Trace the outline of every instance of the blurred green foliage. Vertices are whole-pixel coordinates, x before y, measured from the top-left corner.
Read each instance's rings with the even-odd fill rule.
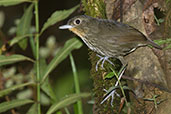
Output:
[[[0,112],[8,112],[12,110],[17,113],[18,112],[36,113],[38,114],[42,113],[63,112],[63,109],[68,112],[74,112],[65,108],[74,103],[82,98],[90,96],[89,93],[76,92],[74,86],[81,87],[81,91],[86,91],[90,89],[91,82],[88,80],[89,76],[89,70],[87,69],[78,68],[78,72],[76,71],[78,75],[76,81],[81,83],[76,85],[73,79],[73,72],[71,72],[73,67],[69,66],[70,70],[66,69],[66,71],[59,75],[58,73],[54,75],[51,71],[58,70],[58,65],[67,58],[70,53],[74,50],[82,47],[82,42],[76,38],[71,38],[62,46],[57,44],[56,40],[56,36],[52,35],[47,38],[46,45],[40,47],[39,44],[40,36],[42,36],[46,29],[65,19],[71,15],[79,6],[78,5],[70,9],[66,10],[58,10],[53,12],[52,14],[43,25],[39,33],[35,31],[39,31],[39,22],[38,1],[30,0],[0,0],[0,6],[12,6],[27,2],[27,7],[23,7],[25,8],[23,15],[18,19],[14,19],[15,25],[10,27],[8,31],[8,36],[12,36],[12,39],[8,40],[4,42],[6,34],[0,31],[0,36],[5,37],[1,40],[0,38],[0,62],[2,78],[0,78],[0,82],[5,86],[0,86],[0,103],[1,107]],[[5,18],[2,11],[0,14],[1,21],[0,19],[0,28],[2,28],[5,21]],[[83,112],[82,108],[77,107],[82,107],[79,102],[77,105],[76,111],[81,114]],[[26,51],[31,50],[28,54],[24,55],[24,51],[17,52],[16,49],[18,49],[20,48]],[[25,112],[23,108],[17,108],[17,107],[28,107]],[[40,109],[43,105],[48,109]],[[53,81],[49,76],[53,74]],[[10,97],[10,99],[6,99],[6,96]],[[25,106],[29,103],[29,107]],[[17,112],[15,109],[16,107],[18,110]],[[76,69],[75,65],[73,69]]]

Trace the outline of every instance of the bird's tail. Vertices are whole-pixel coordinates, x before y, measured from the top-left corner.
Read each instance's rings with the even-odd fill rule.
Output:
[[[162,50],[162,47],[161,47],[150,39],[148,39],[149,43],[149,45],[153,46],[155,48]]]

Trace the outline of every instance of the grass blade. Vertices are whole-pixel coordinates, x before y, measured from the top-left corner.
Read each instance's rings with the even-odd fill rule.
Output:
[[[0,97],[1,97],[10,93],[11,92],[26,86],[32,85],[34,83],[30,82],[27,82],[29,83],[26,83],[15,85],[11,87],[0,91]]]
[[[74,80],[75,90],[78,95],[80,93],[80,89],[78,76],[75,64],[72,54],[70,54],[70,59],[73,73]],[[83,114],[82,103],[80,99],[78,102],[77,100],[77,108],[78,114]]]
[[[0,0],[0,6],[8,6],[15,5],[25,2],[32,2],[32,0]]]
[[[29,34],[30,29],[31,25],[31,22],[33,14],[32,12],[33,8],[33,4],[31,4],[25,11],[18,25],[17,26],[17,34],[16,32],[17,36],[22,36],[26,34]],[[27,43],[28,39],[24,39],[19,42],[19,46],[23,49],[25,49],[27,47]]]
[[[37,104],[36,103],[32,105],[26,114],[36,114],[37,112]]]
[[[4,102],[0,104],[0,113],[4,112],[10,109],[21,106],[26,104],[33,103],[33,101],[28,99],[24,99],[20,100],[22,99],[18,99],[16,100],[15,100]]]
[[[82,46],[82,42],[76,38],[73,38],[69,40],[65,43],[64,47],[55,55],[55,56],[47,67],[44,73],[43,72],[43,77],[41,83],[44,82],[50,72],[63,60],[69,55],[72,50],[77,49],[78,49]]]
[[[23,61],[27,60],[33,62],[35,61],[33,60],[32,59],[22,55],[15,54],[15,55],[8,56],[0,55],[0,66],[11,64],[21,61]]]
[[[90,93],[81,93],[79,94],[73,94],[66,97],[60,101],[56,103],[53,104],[49,109],[46,114],[51,114],[58,110],[59,109],[63,108],[69,105],[74,103],[80,99],[83,98],[91,96],[90,95]]]
[[[13,38],[13,39],[9,41],[9,46],[12,46],[22,40],[28,37],[34,36],[31,34],[26,34],[28,35],[17,36]]]
[[[50,97],[52,101],[56,101],[56,99],[57,101],[56,96],[52,88],[50,82],[49,84],[49,80],[47,77],[45,81],[44,82],[44,83],[41,84],[41,87],[42,91],[43,91]],[[42,58],[41,60],[40,58],[40,67],[41,65],[40,73],[40,78],[41,76],[40,80],[41,79],[43,74],[46,69],[47,66],[46,61],[46,60]]]

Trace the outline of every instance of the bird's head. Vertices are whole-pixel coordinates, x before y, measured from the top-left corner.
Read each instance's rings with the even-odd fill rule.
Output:
[[[73,18],[72,18],[68,21],[66,25],[60,26],[59,29],[68,29],[82,38],[89,34],[91,30],[92,32],[93,30],[96,26],[95,27],[96,22],[95,18],[90,17],[85,15],[79,15],[81,16],[77,16]]]

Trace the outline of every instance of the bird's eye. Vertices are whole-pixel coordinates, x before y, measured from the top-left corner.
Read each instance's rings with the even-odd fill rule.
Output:
[[[79,25],[81,22],[81,20],[79,18],[75,20],[74,23],[75,25]]]

